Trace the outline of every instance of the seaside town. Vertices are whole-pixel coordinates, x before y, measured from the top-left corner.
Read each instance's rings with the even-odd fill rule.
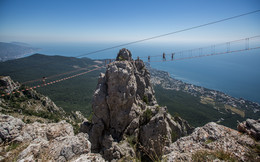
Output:
[[[260,111],[260,107],[259,103],[254,102],[241,98],[236,98],[228,95],[222,92],[205,88],[200,86],[197,86],[192,84],[186,83],[180,80],[175,79],[170,76],[168,72],[162,71],[152,68],[147,64],[147,68],[148,68],[151,74],[151,82],[155,85],[160,85],[165,89],[179,91],[185,92],[192,95],[196,97],[200,97],[201,99],[201,103],[210,104],[215,105],[215,103],[223,104],[227,108],[232,108],[244,111],[252,111],[254,114]]]

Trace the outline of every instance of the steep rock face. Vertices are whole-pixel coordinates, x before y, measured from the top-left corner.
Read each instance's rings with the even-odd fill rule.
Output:
[[[0,114],[0,135],[1,139],[0,146],[0,159],[3,159],[7,161],[13,161],[15,157],[17,161],[35,161],[39,160],[46,161],[83,161],[82,157],[94,161],[104,161],[100,154],[91,154],[90,150],[91,144],[88,139],[88,135],[84,133],[80,133],[75,136],[72,126],[64,121],[58,123],[54,123],[44,124],[36,122],[31,124],[27,124],[23,123],[20,119],[15,118],[11,116]],[[14,145],[17,147],[14,149],[9,149]]]
[[[237,131],[215,123],[211,122],[202,127],[196,128],[192,134],[188,136],[179,139],[168,147],[165,148],[164,153],[165,153],[164,158],[168,161],[199,161],[195,158],[203,158],[204,161],[213,161],[222,160],[220,159],[225,157],[220,155],[225,155],[227,159],[222,159],[223,160],[230,160],[230,158],[237,161],[250,161],[254,160],[258,161],[260,157],[254,149],[260,144],[247,135],[241,133]],[[200,162],[202,159],[199,159]]]
[[[154,96],[154,92],[150,82],[150,74],[141,60],[132,61],[130,50],[125,49],[121,49],[118,54],[116,61],[108,65],[107,68],[106,74],[100,74],[97,87],[93,97],[93,107],[92,105],[93,114],[92,123],[84,122],[81,126],[81,131],[89,133],[93,152],[100,152],[107,160],[118,159],[129,156],[131,157],[135,157],[135,153],[133,148],[126,141],[129,137],[134,138],[133,142],[150,151],[152,150],[160,154],[161,151],[157,149],[169,144],[173,138],[172,134],[176,135],[176,138],[190,133],[192,129],[182,120],[176,120],[168,114],[166,108],[158,105]]]

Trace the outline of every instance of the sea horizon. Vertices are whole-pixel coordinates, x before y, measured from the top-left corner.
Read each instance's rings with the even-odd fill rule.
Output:
[[[160,70],[166,71],[175,79],[181,80],[186,83],[192,84],[206,88],[223,92],[233,97],[246,99],[255,102],[260,103],[260,74],[258,70],[260,66],[257,61],[260,60],[260,49],[256,50],[232,53],[221,55],[183,60],[162,62],[151,62],[153,61],[163,60],[159,57],[151,58],[150,67]],[[130,50],[134,58],[140,57],[145,61],[147,61],[147,56],[160,55],[164,52],[169,55],[172,52],[196,48],[205,46],[205,44],[163,44],[155,44],[143,43],[141,44],[133,45],[114,49],[90,55],[82,56],[94,59],[98,59],[115,58],[120,48],[126,48]],[[31,44],[35,47],[42,49],[36,53],[48,55],[56,55],[74,57],[108,47],[114,44],[84,43],[78,43],[71,44],[67,43],[51,44],[41,44]]]

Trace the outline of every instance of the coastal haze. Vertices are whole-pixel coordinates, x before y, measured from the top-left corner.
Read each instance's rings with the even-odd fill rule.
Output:
[[[237,98],[242,98],[260,103],[260,72],[259,74],[260,65],[258,60],[260,60],[260,50],[252,50],[254,51],[249,51],[233,53],[227,55],[223,55],[185,60],[175,61],[162,63],[160,62],[151,62],[152,67],[160,70],[167,71],[173,78],[181,80],[188,83],[220,91]],[[96,49],[103,49],[114,44],[109,44],[71,43],[57,44],[35,44],[36,47],[41,47],[40,53],[48,55],[76,56],[93,51]],[[193,49],[194,48],[203,47],[207,44],[192,44],[194,45],[176,43],[171,44],[167,43],[142,43],[142,45],[132,45],[127,48],[132,52],[134,58],[141,57],[145,57],[162,54],[164,52],[168,54],[176,51]],[[100,59],[115,58],[119,49],[115,49],[88,56],[87,57],[94,59]],[[156,58],[152,58],[151,61],[156,60],[162,60],[161,56]],[[142,58],[143,60],[147,62],[147,58]]]

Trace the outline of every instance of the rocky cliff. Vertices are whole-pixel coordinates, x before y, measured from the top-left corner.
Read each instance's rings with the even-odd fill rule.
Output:
[[[137,152],[141,152],[142,156],[147,156],[150,160],[161,156],[163,147],[165,146],[169,146],[171,142],[182,136],[190,134],[192,129],[186,121],[178,117],[173,117],[167,112],[167,108],[159,106],[154,96],[154,92],[150,80],[150,73],[146,68],[142,60],[133,60],[130,51],[126,49],[121,49],[118,54],[116,61],[107,65],[107,69],[105,74],[100,74],[97,87],[93,97],[93,117],[91,122],[84,122],[81,126],[81,131],[85,132],[89,134],[92,145],[91,149],[95,152],[101,153],[106,160],[129,158],[137,158]]]
[[[31,124],[26,124],[19,119],[11,116],[0,114],[0,161],[25,161],[29,162],[38,161],[58,161],[62,162],[69,161],[105,161],[99,154],[94,154],[90,152],[91,145],[88,139],[88,135],[83,133],[75,135],[73,129],[71,125],[65,121],[62,121],[58,123],[50,123],[48,124],[35,122]]]
[[[196,128],[192,134],[188,136],[179,139],[168,147],[166,147],[164,151],[165,155],[162,157],[167,161],[247,161],[260,161],[260,145],[258,141],[250,136],[224,126],[211,122],[202,127]],[[256,121],[251,120],[252,122],[256,123]],[[260,126],[259,124],[256,126]]]

